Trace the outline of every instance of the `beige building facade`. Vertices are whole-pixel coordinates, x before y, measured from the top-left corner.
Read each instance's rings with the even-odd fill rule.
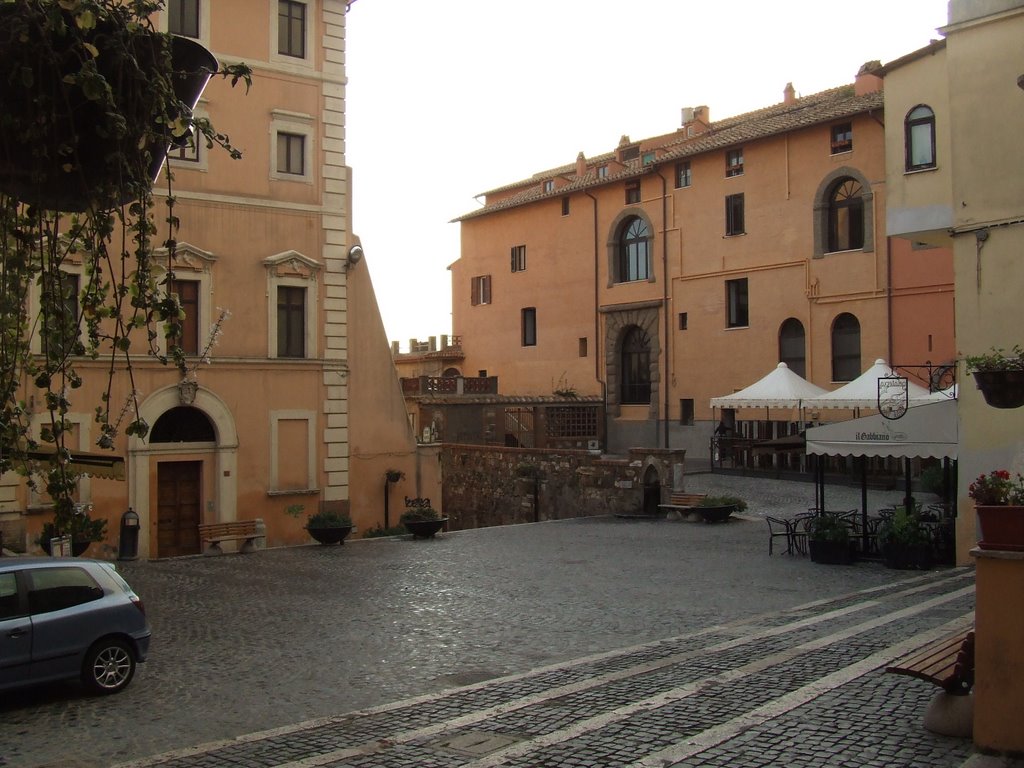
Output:
[[[464,371],[498,377],[501,393],[540,395],[569,390],[601,397],[608,410],[608,449],[616,454],[639,445],[688,450],[688,457],[708,457],[712,431],[720,418],[735,419],[736,430],[758,430],[758,438],[776,437],[798,428],[801,414],[773,414],[766,425],[764,412],[713,413],[709,400],[752,384],[782,362],[827,390],[853,379],[880,357],[927,385],[929,367],[954,362],[951,256],[949,250],[886,237],[887,196],[883,98],[877,62],[865,65],[852,83],[800,98],[788,84],[780,104],[715,122],[706,106],[683,109],[678,130],[636,142],[624,136],[614,151],[549,170],[486,193],[484,207],[461,217],[461,257],[452,265],[453,331],[463,339]]]
[[[130,508],[140,517],[139,556],[162,557],[199,553],[198,523],[250,519],[263,520],[268,547],[310,541],[302,527],[306,516],[322,509],[349,512],[359,530],[381,524],[385,471],[396,468],[406,476],[392,492],[417,497],[438,486],[437,462],[420,465],[360,243],[351,226],[351,169],[345,164],[345,1],[332,0],[171,0],[157,27],[200,40],[222,63],[243,61],[253,68],[254,85],[248,94],[221,79],[212,79],[195,111],[213,122],[243,154],[241,161],[202,146],[173,152],[169,163],[179,225],[175,256],[164,253],[163,270],[174,270],[172,285],[187,312],[182,337],[194,386],[185,388],[175,366],[163,366],[141,353],[133,357],[134,377],[116,376],[110,400],[115,413],[134,391],[150,431],[146,438],[126,437],[120,433],[113,452],[126,460],[126,481],[83,477],[77,498],[108,520],[108,539],[91,547],[91,556],[114,557],[122,512]],[[0,517],[7,543],[20,538],[30,551],[50,507],[12,475],[0,487]],[[86,383],[74,398],[77,449],[96,451],[93,414],[106,382],[102,365],[83,360],[78,366]],[[168,236],[161,210],[156,211],[160,241]],[[168,186],[165,172],[157,182],[157,195]]]

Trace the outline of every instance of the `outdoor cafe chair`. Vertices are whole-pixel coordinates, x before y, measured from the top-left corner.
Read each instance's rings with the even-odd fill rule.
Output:
[[[768,516],[766,519],[769,529],[769,555],[773,555],[773,549],[775,538],[784,538],[786,542],[786,554],[792,554],[793,550],[792,529],[790,521]]]

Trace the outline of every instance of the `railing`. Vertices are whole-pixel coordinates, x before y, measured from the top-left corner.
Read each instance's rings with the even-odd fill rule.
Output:
[[[497,377],[442,377],[420,376],[409,378],[400,378],[402,390],[404,396],[427,395],[467,395],[498,394],[498,382]]]

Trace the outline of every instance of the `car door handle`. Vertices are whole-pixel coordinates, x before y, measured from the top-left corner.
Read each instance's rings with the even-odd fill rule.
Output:
[[[23,628],[15,628],[8,633],[8,638],[18,638],[28,634],[27,630]]]

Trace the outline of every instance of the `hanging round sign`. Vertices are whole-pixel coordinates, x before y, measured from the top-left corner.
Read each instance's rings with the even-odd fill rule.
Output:
[[[900,418],[907,412],[909,396],[908,379],[900,376],[887,376],[877,379],[878,393],[877,398],[878,410],[885,419],[895,420]]]

